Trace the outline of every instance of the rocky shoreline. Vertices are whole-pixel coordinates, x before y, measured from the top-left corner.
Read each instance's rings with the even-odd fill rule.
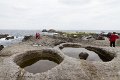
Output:
[[[23,42],[16,44],[3,48],[0,52],[0,80],[120,80],[120,61],[119,63],[120,55],[120,47],[118,46],[114,48],[110,47],[109,46],[109,42],[107,38],[104,40],[97,40],[93,39],[85,40],[81,40],[78,38],[71,38],[47,36],[42,36],[42,39],[38,40],[35,39],[35,37],[31,37]],[[35,74],[27,72],[22,68],[19,66],[20,64],[28,59],[30,59],[34,57],[38,57],[38,55],[41,59],[41,57],[45,57],[49,60],[51,58],[53,58],[58,61],[59,65],[45,72]],[[103,58],[107,57],[109,61],[105,62],[93,61],[89,61],[78,59],[73,58],[66,55],[60,50],[62,48],[67,46],[76,47],[77,46],[90,49],[88,50],[93,50],[95,53],[96,51],[100,54],[104,55]],[[39,46],[33,46],[37,44],[41,45]],[[57,56],[57,58],[52,57],[54,56]],[[27,54],[27,58],[26,56]]]

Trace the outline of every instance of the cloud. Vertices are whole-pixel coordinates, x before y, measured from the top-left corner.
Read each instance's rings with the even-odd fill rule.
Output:
[[[81,5],[89,3],[91,0],[60,0],[58,1],[64,4],[71,5]]]
[[[120,29],[119,27],[120,25],[119,20],[120,22],[120,14],[119,16],[120,10],[119,11],[120,4],[119,6],[120,2],[119,0],[1,0],[0,3],[0,29],[38,29],[49,28],[62,29]],[[113,27],[114,25],[114,28]]]

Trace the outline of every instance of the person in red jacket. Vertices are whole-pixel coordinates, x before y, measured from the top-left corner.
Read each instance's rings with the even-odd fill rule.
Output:
[[[36,45],[41,46],[40,43],[40,39],[42,39],[40,33],[36,33],[35,36],[36,40],[35,44],[38,44]]]
[[[41,37],[39,33],[36,33],[36,39],[40,39]]]
[[[120,38],[118,37],[120,36],[116,35],[116,32],[114,32],[109,36],[110,46],[111,47],[115,47],[115,45],[116,39]]]

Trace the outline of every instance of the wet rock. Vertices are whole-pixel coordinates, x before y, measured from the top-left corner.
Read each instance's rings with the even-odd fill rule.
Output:
[[[89,54],[85,52],[81,52],[79,55],[79,58],[82,59],[86,60],[89,55]]]
[[[49,32],[45,29],[43,29],[42,32]]]
[[[33,37],[30,35],[28,36],[24,36],[23,40],[21,41],[27,41],[31,39]]]
[[[60,45],[59,49],[63,49],[65,47],[61,46]]]
[[[0,45],[0,51],[5,47],[2,45]]]
[[[7,34],[0,34],[0,40],[1,38],[5,38],[9,35]]]
[[[53,29],[49,29],[48,32],[53,32],[53,33],[57,31]]]
[[[86,49],[92,51],[93,51],[98,54],[101,59],[105,62],[110,61],[113,59],[115,58],[113,57],[117,56],[115,54],[108,51],[101,49],[103,48],[95,47],[87,46]]]
[[[8,36],[7,35],[6,40],[13,39],[14,39],[14,36]]]

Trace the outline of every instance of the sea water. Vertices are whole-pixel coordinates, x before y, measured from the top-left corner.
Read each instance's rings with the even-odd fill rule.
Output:
[[[0,34],[7,34],[11,35],[15,37],[14,39],[6,40],[4,39],[6,38],[1,38],[0,41],[0,45],[8,46],[12,44],[22,42],[22,39],[25,37],[23,36],[29,35],[33,35],[33,37],[36,33],[37,32],[38,32],[42,35],[53,35],[53,33],[50,33],[42,32],[42,30],[0,30]],[[108,32],[114,32],[112,31],[120,33],[120,30],[60,30],[58,31],[69,32],[88,32],[95,33]]]
[[[23,36],[32,35],[34,36],[36,32],[42,33],[41,32],[40,30],[0,30],[0,34],[8,34],[15,37],[13,38],[15,39],[11,39],[7,40],[5,38],[1,38],[0,41],[0,45],[4,45],[5,47],[16,43],[22,42],[22,39],[25,37]]]

